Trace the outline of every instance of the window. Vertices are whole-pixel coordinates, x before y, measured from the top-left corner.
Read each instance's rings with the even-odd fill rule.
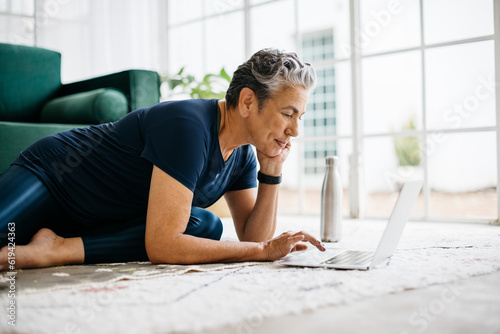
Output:
[[[316,68],[317,79],[317,87],[309,99],[307,109],[308,115],[304,119],[304,128],[303,132],[305,137],[336,135],[335,82],[335,71],[333,65],[329,65],[320,68]],[[327,31],[305,34],[302,38],[302,52],[304,61],[312,63],[316,61],[324,61],[333,60],[334,56],[334,35],[332,29]],[[305,175],[318,174],[323,175],[325,171],[325,158],[328,156],[336,156],[337,152],[336,141],[322,142],[305,142],[304,155]]]
[[[393,207],[384,200],[406,177],[423,177],[425,181],[423,192],[412,214],[415,218],[446,219],[494,220],[498,218],[498,197],[497,192],[498,172],[496,139],[498,135],[493,84],[495,72],[493,22],[493,1],[477,1],[415,0],[400,2],[361,0],[361,34],[364,44],[361,48],[362,128],[364,183],[366,194],[366,214],[370,216],[387,216]],[[403,160],[411,155],[413,161]],[[393,3],[400,4],[391,8]]]
[[[269,46],[296,51],[303,59],[315,65],[318,77],[318,89],[310,96],[307,113],[302,124],[302,136],[296,140],[296,148],[289,157],[280,206],[282,210],[319,213],[319,195],[324,169],[324,158],[329,155],[339,155],[345,191],[344,214],[356,213],[357,203],[366,203],[361,209],[367,217],[388,216],[402,179],[413,175],[426,179],[424,189],[412,214],[414,218],[433,219],[458,217],[471,220],[484,219],[490,220],[498,218],[497,180],[499,171],[496,145],[498,136],[493,78],[495,68],[493,24],[493,1],[411,0],[404,1],[376,0],[283,0],[279,1],[249,1],[244,4],[238,1],[218,1],[219,5],[244,20],[240,35],[245,46],[245,59],[258,49]],[[170,12],[175,11],[176,1],[170,0]],[[191,24],[204,21],[206,17],[190,20]],[[359,27],[349,20],[353,17],[359,21]],[[351,8],[359,8],[359,13],[350,13]]]

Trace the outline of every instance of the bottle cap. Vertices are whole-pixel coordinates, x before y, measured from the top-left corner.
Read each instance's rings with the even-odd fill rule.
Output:
[[[329,166],[338,166],[339,164],[339,158],[336,156],[330,156],[326,157],[326,165]]]

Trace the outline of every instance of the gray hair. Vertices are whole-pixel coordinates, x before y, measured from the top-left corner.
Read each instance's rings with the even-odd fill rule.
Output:
[[[242,89],[246,87],[252,90],[256,95],[259,105],[259,109],[262,108],[267,100],[274,96],[280,89],[287,87],[303,87],[308,91],[314,90],[316,82],[316,75],[314,69],[310,64],[302,62],[295,53],[288,53],[274,49],[264,49],[257,52],[247,61],[238,67],[234,74],[229,87],[226,93],[226,102],[229,108],[234,108],[238,106],[239,96]]]

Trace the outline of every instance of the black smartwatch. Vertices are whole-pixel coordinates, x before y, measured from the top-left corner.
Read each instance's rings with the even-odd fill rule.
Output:
[[[269,184],[273,185],[280,184],[282,180],[282,175],[275,177],[276,176],[271,176],[264,174],[259,171],[257,177],[258,181],[261,183],[265,184]]]

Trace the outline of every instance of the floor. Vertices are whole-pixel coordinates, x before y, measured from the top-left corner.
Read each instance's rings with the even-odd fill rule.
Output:
[[[262,311],[263,317],[256,318],[246,317],[245,320],[235,325],[228,325],[203,331],[202,334],[212,334],[315,333],[370,333],[379,334],[450,333],[459,334],[463,333],[500,334],[500,271],[485,275],[477,276],[447,284],[429,286],[425,288],[390,294],[381,294],[377,297],[339,305],[327,307],[313,311],[272,317],[269,312]],[[131,305],[145,305],[139,297],[139,304],[132,298],[130,292],[123,294],[124,289],[97,291],[90,299],[82,298],[76,302],[70,297],[62,299],[54,292],[50,296],[56,300],[64,300],[62,309],[53,308],[54,313],[63,318],[59,319],[50,313],[44,313],[38,308],[45,303],[53,305],[51,301],[40,299],[26,311],[36,312],[36,315],[45,314],[45,319],[62,329],[59,325],[76,323],[77,328],[67,327],[66,333],[95,332],[86,330],[75,330],[99,325],[106,323],[110,330],[102,333],[112,332],[112,328],[120,323],[130,327],[129,331],[119,332],[139,332],[133,327],[148,319],[149,313],[142,313],[134,309],[124,319],[122,311]],[[318,235],[319,227],[319,216],[291,216],[279,215],[277,233],[288,229],[297,230],[304,228],[314,235]],[[348,220],[344,220],[344,236],[346,240],[364,232],[359,226],[363,225],[353,224]],[[236,235],[231,218],[223,218],[224,229],[223,240],[236,240]],[[471,240],[473,233],[468,233],[469,225],[454,223],[446,223],[445,230],[452,229]],[[434,224],[439,224],[441,232],[445,223],[411,222],[407,229],[408,233],[414,228],[431,231]],[[500,235],[500,227],[483,224],[472,228],[487,230],[495,235]],[[158,313],[161,304],[155,306],[155,315],[172,314],[165,311],[169,303]],[[119,322],[108,321],[115,310],[120,315]],[[152,292],[162,300],[164,295],[158,293],[158,289],[153,288]],[[228,319],[227,313],[222,312],[217,307],[212,309]],[[66,302],[75,305],[72,309],[67,309]],[[381,221],[364,221],[363,223],[381,223]],[[240,286],[241,281],[237,280],[234,284]],[[206,313],[206,308],[201,308],[200,312]],[[91,313],[80,313],[91,309]],[[148,282],[146,286],[151,287],[152,282]],[[32,314],[26,319],[34,319]],[[36,321],[36,326],[40,326],[40,322]],[[189,286],[192,281],[186,281]],[[30,331],[18,331],[24,333]]]
[[[221,334],[308,333],[318,334],[325,333],[382,333],[387,334],[440,333],[474,333],[489,334],[500,333],[500,271],[489,275],[478,276],[445,285],[435,285],[422,289],[405,291],[400,293],[387,295],[346,305],[334,306],[311,312],[272,318],[268,318],[252,324],[246,323],[235,326],[227,326],[204,332],[204,334]],[[224,236],[228,239],[235,239],[234,230],[231,219],[223,219],[224,227]],[[283,227],[278,219],[278,229]],[[449,223],[452,229],[453,223]]]
[[[500,333],[500,272],[492,274],[475,277],[447,285],[435,285],[422,289],[387,295],[346,305],[331,307],[312,312],[267,319],[251,324],[247,323],[236,326],[228,326],[205,332],[205,334],[246,333],[258,334],[271,333],[340,333],[344,334],[353,333],[382,333],[386,334],[439,333],[474,333],[489,334]]]

